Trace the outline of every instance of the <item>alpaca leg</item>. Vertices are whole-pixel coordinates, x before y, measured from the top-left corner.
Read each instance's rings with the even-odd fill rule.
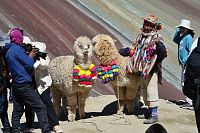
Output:
[[[76,107],[72,106],[69,106],[67,107],[68,111],[68,121],[70,122],[75,121],[76,115]]]
[[[85,103],[86,99],[89,94],[89,90],[84,92],[80,93],[82,92],[78,93],[81,95],[79,95],[80,99],[80,107],[79,111],[80,115],[80,118],[85,118],[86,117],[85,112]]]
[[[126,87],[126,93],[125,91],[126,95],[125,98],[126,96],[126,104],[128,112],[128,114],[133,114],[134,112],[134,106],[138,90],[139,86],[139,77],[135,76],[134,79],[133,79],[131,84]]]
[[[60,115],[61,105],[61,99],[62,95],[60,91],[55,87],[51,87],[51,91],[53,102],[54,107],[57,115],[58,117]]]
[[[118,109],[117,114],[123,114],[124,107],[125,103],[125,88],[121,87],[119,88],[119,92],[116,92],[119,94],[116,95],[118,100]]]
[[[68,100],[66,95],[62,97],[62,105],[64,109],[66,109],[68,105]]]
[[[118,114],[123,114],[124,107],[125,103],[125,97],[124,90],[125,88],[124,87],[120,87],[113,83],[114,84],[112,84],[115,95],[117,99],[118,105],[117,115]]]
[[[127,100],[126,103],[127,108],[128,112],[126,113],[130,114],[133,114],[134,112],[133,100]]]
[[[133,98],[134,98],[136,94],[133,93],[135,92],[131,93],[130,93],[132,88],[128,88],[127,86],[126,91],[126,105],[128,112],[126,113],[131,114],[134,112],[134,108],[132,107],[134,107]]]
[[[75,121],[76,116],[76,112],[77,102],[76,93],[70,93],[72,94],[68,95],[68,108],[67,106],[68,114],[68,121],[73,122],[71,121]]]
[[[124,101],[120,100],[118,102],[118,107],[117,114],[121,115],[122,113],[123,115],[124,105]]]

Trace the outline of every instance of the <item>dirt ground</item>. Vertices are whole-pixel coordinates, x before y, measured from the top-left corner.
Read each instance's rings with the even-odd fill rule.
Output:
[[[115,116],[114,114],[116,113],[117,107],[117,99],[112,95],[102,95],[104,96],[93,97],[89,97],[86,102],[86,108],[85,106],[87,117],[89,118],[79,120],[74,122],[62,121],[60,121],[61,126],[64,132],[65,133],[101,133],[99,132],[108,133],[130,133],[134,132],[139,133],[145,133],[145,130],[151,125],[147,125],[143,124],[143,120],[138,118],[134,115]],[[179,106],[166,100],[164,100],[160,99],[159,116],[159,123],[161,124],[167,129],[168,133],[196,133],[197,131],[195,122],[194,113],[193,111],[179,108]],[[9,104],[9,117],[11,117],[12,108],[12,104]],[[25,120],[25,117],[23,116],[21,120],[22,126],[23,128]],[[40,129],[36,129],[36,133],[41,133]],[[37,122],[34,124],[36,128],[38,128],[38,124]],[[67,116],[62,116],[65,117]]]

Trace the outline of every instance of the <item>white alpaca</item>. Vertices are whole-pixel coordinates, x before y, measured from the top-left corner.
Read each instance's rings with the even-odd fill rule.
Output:
[[[86,97],[88,96],[90,89],[91,91],[92,86],[87,86],[87,87],[78,85],[81,82],[77,82],[73,80],[73,76],[74,66],[76,65],[81,68],[81,69],[86,70],[89,68],[92,63],[92,56],[93,46],[90,39],[86,37],[80,36],[82,37],[77,38],[74,44],[74,57],[73,55],[69,56],[65,56],[55,57],[50,63],[49,69],[53,82],[51,88],[52,95],[53,99],[53,101],[57,114],[59,114],[61,105],[61,100],[62,98],[64,104],[67,104],[68,118],[69,121],[74,121],[76,116],[76,108],[79,108],[79,114],[81,118],[85,117],[85,112],[84,110]],[[78,105],[77,103],[79,103],[79,107]]]
[[[112,61],[116,61],[118,66],[119,66],[119,74],[118,78],[113,81],[111,81],[111,84],[114,90],[115,94],[119,101],[120,105],[117,112],[118,114],[122,114],[124,112],[123,111],[125,104],[128,110],[128,114],[130,114],[134,112],[134,102],[137,92],[139,84],[140,77],[136,74],[134,73],[130,73],[126,74],[125,69],[126,71],[126,68],[129,63],[133,63],[129,57],[124,57],[119,54],[114,42],[114,41],[110,36],[102,34],[99,34],[92,39],[92,42],[94,46],[94,51],[102,64],[106,66],[110,65]]]

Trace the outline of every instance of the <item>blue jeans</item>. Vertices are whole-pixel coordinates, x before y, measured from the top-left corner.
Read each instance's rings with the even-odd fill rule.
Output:
[[[20,120],[24,112],[24,107],[25,103],[29,105],[32,110],[37,114],[38,121],[41,127],[43,133],[51,133],[48,122],[47,114],[47,110],[45,106],[41,100],[40,96],[33,90],[33,85],[31,84],[13,84],[13,108],[12,119],[13,133],[18,133],[21,131],[20,124]]]
[[[7,92],[7,90],[5,89],[1,92],[0,93],[0,116],[2,123],[2,124],[4,128],[3,127],[3,132],[8,133],[10,133],[10,124],[8,119],[8,115],[7,111],[8,107]]]

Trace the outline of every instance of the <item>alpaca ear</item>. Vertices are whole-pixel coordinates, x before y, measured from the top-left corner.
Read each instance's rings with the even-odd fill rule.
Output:
[[[96,41],[92,41],[92,45],[95,46],[96,45]]]
[[[118,42],[116,41],[118,40],[114,39],[114,43]]]

